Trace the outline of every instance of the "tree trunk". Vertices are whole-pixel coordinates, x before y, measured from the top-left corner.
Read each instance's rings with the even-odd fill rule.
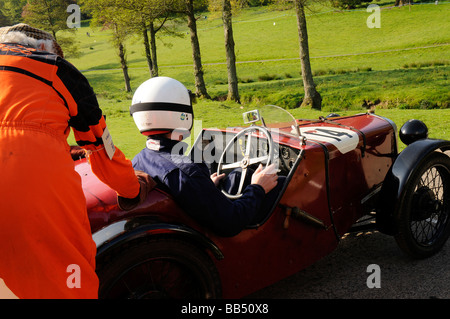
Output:
[[[196,93],[197,97],[204,97],[210,99],[210,97],[206,90],[206,86],[204,80],[203,73],[204,75],[201,59],[200,47],[198,39],[196,21],[194,13],[193,0],[186,0],[186,4],[188,21],[188,25],[190,32],[192,50],[194,70]]]
[[[147,27],[145,23],[146,22],[142,22],[142,33],[144,42],[145,52],[145,53],[150,74],[151,75],[152,75],[153,65],[152,57],[151,56],[150,45],[149,40]]]
[[[153,69],[152,67],[151,73],[152,77],[157,77],[159,72],[158,69],[157,58],[156,39],[156,31],[154,28],[153,20],[150,24],[150,36],[151,52],[153,64]]]
[[[127,92],[131,92],[131,88],[130,79],[129,77],[127,63],[125,55],[126,55],[125,48],[121,42],[119,45],[119,56],[121,64],[121,69],[122,67],[125,83],[125,88]]]
[[[320,110],[321,106],[322,99],[319,93],[317,91],[313,79],[309,55],[309,48],[307,30],[306,19],[304,11],[304,5],[303,0],[294,0],[295,4],[299,37],[300,48],[300,52],[301,68],[304,88],[305,94],[304,99],[302,103],[302,107],[309,107]]]
[[[225,44],[227,65],[228,81],[228,99],[233,100],[240,103],[240,99],[238,91],[238,84],[236,66],[236,60],[234,47],[235,47],[233,36],[232,24],[232,20],[231,5],[230,0],[223,0],[223,15],[222,17],[224,26]]]
[[[413,2],[413,0],[396,0],[395,2],[395,6],[401,6],[409,4],[412,4]]]

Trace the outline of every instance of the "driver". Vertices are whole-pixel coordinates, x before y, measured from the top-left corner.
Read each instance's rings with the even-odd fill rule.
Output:
[[[283,184],[278,182],[278,177],[271,166],[264,169],[261,164],[251,177],[250,184],[244,189],[240,198],[233,201],[227,198],[217,187],[221,180],[225,181],[225,173],[219,176],[215,173],[211,175],[205,163],[195,163],[187,157],[183,155],[181,150],[186,149],[187,145],[180,141],[189,136],[193,121],[193,109],[189,92],[183,84],[174,79],[166,77],[155,77],[143,83],[135,92],[130,110],[136,124],[142,134],[148,137],[146,146],[132,161],[134,168],[145,172],[170,193],[178,204],[192,217],[201,224],[208,227],[220,236],[233,236],[237,234],[247,226],[256,223],[266,216],[278,194],[278,189]]]

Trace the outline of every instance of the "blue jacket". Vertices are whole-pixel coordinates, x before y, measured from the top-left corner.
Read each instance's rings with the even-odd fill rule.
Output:
[[[221,236],[233,236],[237,234],[247,226],[256,223],[261,205],[266,196],[263,188],[259,185],[249,185],[244,189],[242,197],[233,201],[229,199],[216,187],[211,179],[209,170],[205,163],[194,163],[186,156],[179,154],[172,154],[175,144],[181,143],[165,138],[153,139],[155,146],[152,150],[148,148],[143,149],[133,160],[133,167],[137,170],[142,170],[154,178],[156,182],[165,186],[178,204],[193,218],[216,233]],[[175,149],[185,149],[179,145]]]

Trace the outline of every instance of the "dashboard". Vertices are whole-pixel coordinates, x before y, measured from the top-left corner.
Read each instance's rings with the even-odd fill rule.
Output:
[[[280,163],[280,170],[285,172],[286,173],[282,175],[287,175],[289,172],[293,167],[297,159],[298,155],[300,151],[297,149],[281,145],[279,148],[279,156],[278,156]]]

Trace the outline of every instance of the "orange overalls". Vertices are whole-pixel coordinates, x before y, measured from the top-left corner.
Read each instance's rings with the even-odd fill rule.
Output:
[[[131,198],[138,196],[140,187],[130,162],[117,147],[111,161],[103,148],[102,135],[106,125],[94,93],[84,76],[65,60],[55,55],[14,44],[0,44],[0,227],[0,276],[15,295],[21,298],[97,298],[98,279],[95,273],[95,262],[96,248],[92,238],[80,176],[74,169],[67,142],[67,137],[72,126],[77,143],[87,150],[93,151],[89,158],[94,173],[121,196]]]

